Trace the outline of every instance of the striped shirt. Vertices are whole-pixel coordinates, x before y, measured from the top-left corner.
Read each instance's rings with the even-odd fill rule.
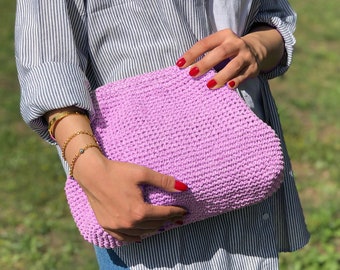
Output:
[[[281,34],[285,42],[286,55],[275,69],[241,85],[240,90],[249,106],[270,124],[282,140],[285,163],[284,182],[279,190],[268,199],[258,204],[176,229],[148,238],[140,245],[132,244],[113,250],[130,269],[278,269],[278,252],[295,250],[304,246],[308,241],[309,237],[296,188],[290,162],[284,142],[276,106],[266,80],[283,74],[291,63],[293,48],[295,42],[294,35],[296,16],[286,0],[263,1],[259,0],[182,0],[156,0],[152,1],[130,0],[76,0],[70,1],[50,0],[46,1],[32,0],[17,0],[17,13],[15,33],[17,69],[22,92],[21,99],[21,112],[24,119],[42,138],[53,143],[47,132],[47,125],[42,116],[49,110],[71,106],[77,106],[93,113],[93,108],[90,93],[103,84],[113,81],[173,65],[180,56],[198,40],[220,29],[230,28],[240,36],[246,34],[255,23],[264,23],[275,27]]]

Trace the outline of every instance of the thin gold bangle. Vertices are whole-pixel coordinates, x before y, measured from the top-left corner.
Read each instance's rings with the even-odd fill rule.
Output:
[[[65,161],[66,159],[66,153],[65,155],[66,149],[68,145],[71,141],[73,139],[77,136],[83,134],[83,135],[87,135],[93,138],[95,142],[95,143],[99,144],[98,143],[94,135],[91,133],[87,131],[80,131],[76,132],[69,137],[64,143],[62,149],[62,156]]]
[[[83,115],[87,117],[88,118],[86,114],[82,112],[78,111],[63,111],[65,112],[56,113],[51,120],[48,125],[48,130],[50,135],[53,140],[56,140],[54,136],[55,129],[58,123],[63,119],[68,116],[73,115]]]
[[[73,179],[73,172],[75,164],[79,157],[83,154],[84,154],[87,149],[92,148],[96,148],[100,151],[101,151],[100,147],[96,144],[90,144],[86,145],[82,148],[80,148],[78,153],[75,155],[70,164],[69,173],[69,174]]]

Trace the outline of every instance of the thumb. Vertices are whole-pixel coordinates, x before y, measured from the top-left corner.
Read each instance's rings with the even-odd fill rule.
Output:
[[[142,181],[146,184],[149,184],[170,192],[181,192],[186,191],[188,190],[188,186],[184,183],[175,179],[173,176],[165,175],[167,174],[162,174],[153,170],[147,168],[145,181]]]

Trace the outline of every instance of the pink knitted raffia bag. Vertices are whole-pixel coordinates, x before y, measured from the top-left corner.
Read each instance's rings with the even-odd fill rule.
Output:
[[[135,163],[172,176],[188,185],[189,191],[178,193],[169,193],[152,186],[142,186],[146,202],[158,205],[177,205],[185,207],[189,213],[184,219],[185,225],[194,222],[257,203],[272,195],[279,187],[282,180],[283,158],[279,139],[272,128],[259,119],[249,108],[236,92],[226,87],[212,91],[205,86],[206,81],[213,76],[213,71],[197,79],[192,79],[186,70],[180,70],[176,66],[114,82],[98,88],[92,96],[96,114],[91,120],[93,130],[105,155],[110,159]],[[65,188],[68,202],[74,219],[81,233],[86,240],[100,247],[112,248],[126,244],[111,237],[98,223],[83,190],[74,179],[68,177]],[[171,229],[174,225],[170,225],[164,229]]]

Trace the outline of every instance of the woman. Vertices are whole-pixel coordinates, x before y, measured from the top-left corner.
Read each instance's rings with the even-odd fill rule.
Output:
[[[22,93],[21,110],[24,120],[44,139],[56,145],[61,156],[66,159],[63,163],[66,173],[70,169],[74,177],[84,189],[100,225],[114,237],[132,244],[111,250],[95,247],[100,269],[278,269],[278,252],[295,250],[305,245],[309,238],[285,147],[276,109],[266,80],[283,74],[291,63],[296,15],[286,0],[266,1],[257,0],[133,1],[110,1],[106,0],[90,1],[60,1],[18,0],[16,27],[16,53],[18,70]],[[176,206],[161,207],[144,204],[138,187],[139,183],[148,183],[172,192],[181,192],[187,189],[186,185],[173,178],[140,166],[106,159],[95,145],[87,115],[93,112],[90,93],[98,87],[109,82],[167,67],[176,64],[181,68],[190,67],[190,76],[198,77],[225,60],[231,61],[225,66],[219,67],[219,72],[207,81],[207,88],[214,89],[226,84],[232,89],[238,88],[244,96],[247,103],[259,117],[266,120],[281,137],[285,158],[285,179],[279,191],[262,203],[197,223],[181,227],[186,210]],[[176,223],[180,227],[140,241],[144,234],[160,230],[163,224],[168,221]],[[81,157],[76,153],[85,146],[89,146]]]

